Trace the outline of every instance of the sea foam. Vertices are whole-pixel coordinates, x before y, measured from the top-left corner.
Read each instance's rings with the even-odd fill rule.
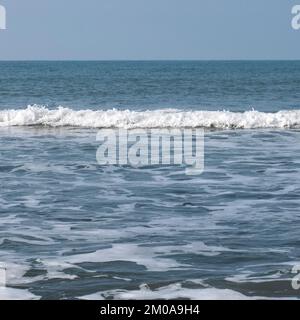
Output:
[[[25,109],[13,109],[0,111],[0,126],[4,127],[11,126],[29,126],[38,125],[55,127],[70,126],[75,127],[98,128],[124,128],[128,129],[141,128],[182,128],[186,127],[197,128],[195,127],[224,129],[229,128],[245,129],[268,128],[300,128],[300,110],[288,110],[271,113],[260,112],[255,110],[242,112],[218,111],[186,111],[174,109],[169,109],[146,111],[119,110],[115,109],[94,111],[95,110],[75,110],[68,108],[60,107],[56,109],[49,109],[42,106],[34,105],[29,106]]]
[[[228,289],[206,288],[193,288],[195,289],[188,288],[184,288],[181,283],[177,283],[167,286],[163,287],[152,290],[146,285],[141,285],[138,290],[113,290],[105,292],[99,292],[81,297],[78,299],[89,300],[104,300],[107,298],[113,297],[113,300],[133,300],[137,299],[150,300],[165,299],[163,300],[178,299],[188,299],[192,300],[196,299],[201,300],[245,300],[258,299],[258,297],[248,297],[236,291]]]

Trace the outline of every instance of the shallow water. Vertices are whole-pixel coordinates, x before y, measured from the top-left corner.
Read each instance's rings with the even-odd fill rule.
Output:
[[[300,153],[300,130],[283,128],[265,128],[234,130],[205,130],[205,169],[203,175],[189,176],[185,174],[185,166],[147,166],[139,168],[97,165],[96,152],[99,145],[96,141],[97,129],[90,128],[35,126],[7,126],[0,127],[0,262],[6,269],[6,287],[0,288],[0,298],[77,298],[92,299],[179,298],[198,299],[299,298],[299,291],[293,289],[291,283],[293,266],[299,265],[300,188],[299,175]],[[188,110],[197,110],[196,101],[205,103],[214,97],[214,103],[206,109],[217,110],[217,103],[232,101],[232,112],[248,110],[236,107],[238,100],[259,100],[259,111],[269,112],[281,110],[270,105],[276,101],[278,106],[286,105],[291,109],[297,105],[298,91],[291,96],[286,74],[281,63],[266,63],[250,72],[250,67],[246,62],[239,64],[239,77],[233,64],[226,77],[245,80],[244,89],[250,94],[237,93],[236,82],[231,83],[234,88],[220,87],[219,79],[227,65],[210,64],[206,66],[181,62],[171,74],[168,63],[149,64],[156,70],[147,75],[149,65],[144,66],[144,82],[162,74],[171,78],[184,77],[186,82],[197,87],[189,97],[184,90],[171,91],[168,80],[163,88],[155,87],[154,91],[140,91],[140,82],[126,94],[110,92],[107,99],[100,93],[88,96],[94,86],[86,84],[88,90],[79,98],[66,84],[75,72],[92,79],[93,72],[78,63],[68,72],[69,64],[51,63],[39,69],[35,64],[0,64],[6,71],[0,74],[3,82],[3,74],[15,71],[28,79],[0,89],[1,109],[25,108],[25,102],[46,105],[53,98],[61,105],[69,96],[74,109],[101,109],[101,99],[111,105],[125,99],[121,104],[125,109],[136,110],[132,102],[141,102],[141,110],[156,109],[156,104],[163,108],[165,94],[172,107],[185,102]],[[119,86],[128,86],[141,71],[134,63],[134,71],[128,71],[128,64],[108,64],[96,68],[100,74],[107,72],[116,73],[123,79]],[[210,77],[208,83],[209,89],[220,88],[220,96],[211,94],[209,90],[198,96],[203,84],[200,78],[195,86],[195,72],[201,67]],[[282,99],[277,101],[278,88],[268,83],[259,91],[254,89],[259,85],[253,81],[259,74],[280,86]],[[51,74],[65,74],[65,82],[55,84],[49,80]],[[299,79],[299,64],[290,62],[286,68],[296,70],[290,81]],[[40,76],[42,80],[38,85],[34,99],[34,84]],[[43,93],[39,88],[48,82],[49,86]],[[194,65],[191,76],[180,68],[189,70]],[[79,92],[82,81],[75,77]],[[87,102],[78,108],[79,100]]]

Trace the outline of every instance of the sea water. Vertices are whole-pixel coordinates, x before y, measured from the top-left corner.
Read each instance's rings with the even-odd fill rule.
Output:
[[[5,274],[5,283],[1,283],[0,298],[49,299],[137,299],[180,298],[197,299],[299,298],[300,291],[293,288],[292,279],[297,275],[291,271],[300,264],[300,143],[300,62],[292,61],[238,61],[108,62],[0,62],[0,262],[1,274]],[[119,129],[205,128],[205,169],[201,175],[185,175],[185,165],[159,165],[138,167],[97,164],[96,155],[99,144],[96,140],[97,131],[104,128]]]

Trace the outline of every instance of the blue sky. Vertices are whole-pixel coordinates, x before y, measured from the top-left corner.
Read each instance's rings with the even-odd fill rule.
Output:
[[[0,4],[5,5],[7,12],[7,31],[0,30],[0,60],[11,60],[52,60],[71,59],[75,60],[154,59],[300,59],[300,30],[296,31],[291,28],[291,9],[293,5],[300,4],[300,0],[137,0],[0,0]]]

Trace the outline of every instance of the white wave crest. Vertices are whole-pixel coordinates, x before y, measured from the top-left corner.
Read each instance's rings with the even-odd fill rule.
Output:
[[[274,113],[268,113],[256,111],[237,112],[223,111],[185,111],[173,109],[146,111],[116,110],[118,109],[92,111],[94,110],[75,110],[68,108],[61,107],[52,110],[42,106],[34,105],[29,106],[25,109],[15,110],[13,109],[0,111],[0,126],[4,127],[11,126],[25,126],[40,125],[56,127],[69,126],[75,127],[98,128],[124,128],[128,129],[139,128],[180,128],[187,127],[218,128],[222,129],[231,128],[243,128],[247,129],[264,128],[300,128],[300,110],[291,110],[281,111]]]

